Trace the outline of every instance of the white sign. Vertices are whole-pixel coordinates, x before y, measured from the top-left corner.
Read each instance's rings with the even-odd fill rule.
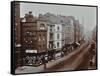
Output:
[[[37,50],[31,50],[27,49],[26,52],[27,53],[37,53]]]
[[[21,47],[21,44],[15,44],[15,47]]]

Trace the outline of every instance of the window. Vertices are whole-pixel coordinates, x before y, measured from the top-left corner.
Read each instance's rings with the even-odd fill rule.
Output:
[[[32,35],[32,32],[30,32],[29,35]]]
[[[43,34],[44,37],[47,35]]]
[[[63,23],[63,20],[61,20],[61,23]]]
[[[50,32],[52,32],[52,29],[50,29]]]
[[[41,50],[41,45],[39,45],[38,49]]]
[[[45,25],[43,24],[44,23],[40,24],[40,29],[44,30],[45,29]]]
[[[49,27],[52,28],[52,26]]]
[[[39,41],[41,41],[41,38],[39,36]]]
[[[31,44],[33,42],[31,39]]]
[[[57,30],[59,30],[59,26],[58,25]]]
[[[25,33],[29,34],[31,32],[28,31]]]
[[[28,30],[26,32],[26,36],[31,36],[32,34],[32,32]]]
[[[45,38],[43,36],[43,41],[45,41]]]
[[[41,34],[38,35],[41,37]]]
[[[16,21],[15,25],[17,26],[18,25]]]
[[[57,34],[57,39],[59,39],[59,34]]]
[[[46,45],[47,44],[43,44],[44,50]]]
[[[71,30],[71,27],[67,27],[68,32],[72,31]]]
[[[57,47],[59,47],[59,42],[57,42]]]
[[[25,42],[27,43],[29,41],[26,40]]]

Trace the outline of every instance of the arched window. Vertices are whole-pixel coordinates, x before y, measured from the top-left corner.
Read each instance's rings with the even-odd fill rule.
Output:
[[[40,29],[44,30],[45,28],[45,24],[41,23],[40,25]]]

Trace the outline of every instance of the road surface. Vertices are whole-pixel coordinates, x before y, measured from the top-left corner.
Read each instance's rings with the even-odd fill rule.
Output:
[[[51,67],[44,70],[45,72],[54,71],[61,71],[74,70],[82,70],[90,68],[89,67],[89,59],[90,61],[89,56],[89,50],[91,47],[90,43],[88,42],[86,42],[80,46],[77,50],[73,50],[78,52],[74,52],[76,53],[74,54],[69,58],[68,59],[66,55],[66,60],[62,61],[63,62],[58,63]]]

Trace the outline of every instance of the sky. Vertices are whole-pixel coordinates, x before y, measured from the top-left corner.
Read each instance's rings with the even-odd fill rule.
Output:
[[[80,24],[84,25],[84,29],[88,31],[93,29],[96,25],[96,7],[89,7],[77,6],[65,5],[61,5],[47,4],[43,4],[29,3],[20,3],[20,16],[22,17],[26,16],[24,15],[30,11],[32,11],[32,13],[34,16],[38,16],[40,14],[44,14],[48,12],[56,15],[70,16],[74,16],[76,20],[77,19],[78,19],[80,23]]]

